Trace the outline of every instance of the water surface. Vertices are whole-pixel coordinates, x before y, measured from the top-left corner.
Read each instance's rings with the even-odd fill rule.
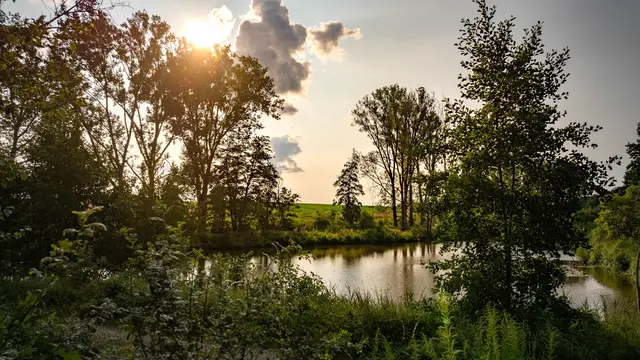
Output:
[[[360,245],[318,247],[310,251],[314,259],[300,259],[296,257],[292,260],[305,272],[319,276],[326,285],[333,288],[339,294],[348,294],[351,290],[374,295],[384,295],[396,299],[401,299],[408,293],[417,298],[433,295],[434,275],[421,264],[445,258],[449,255],[439,255],[439,245],[435,244],[416,243],[396,246]],[[594,307],[601,303],[602,299],[613,299],[617,297],[626,297],[633,298],[634,294],[633,286],[609,274],[601,268],[579,267],[568,267],[566,283],[558,291],[568,296],[574,306],[580,306],[587,302],[589,306]],[[575,260],[572,256],[563,255],[561,260],[568,263]],[[258,255],[255,260],[260,261]]]

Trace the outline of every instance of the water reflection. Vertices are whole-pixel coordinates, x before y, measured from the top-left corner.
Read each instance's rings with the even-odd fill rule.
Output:
[[[439,255],[439,245],[433,244],[415,243],[395,246],[375,246],[377,245],[318,247],[309,251],[314,259],[302,259],[295,257],[292,261],[307,273],[312,273],[320,277],[327,286],[334,288],[338,294],[348,294],[351,290],[372,295],[384,295],[399,300],[407,294],[412,294],[416,298],[433,296],[432,290],[435,284],[433,274],[422,266],[422,263],[448,258],[450,254]],[[558,290],[568,296],[574,306],[581,306],[585,301],[592,307],[600,303],[603,298],[612,298],[618,296],[633,298],[633,286],[606,273],[602,268],[570,268],[566,283]],[[261,265],[266,260],[264,256],[254,256],[253,261]],[[570,262],[572,257],[563,255],[562,260]]]

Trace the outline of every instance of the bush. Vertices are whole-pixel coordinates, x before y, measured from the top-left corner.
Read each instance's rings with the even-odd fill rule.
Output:
[[[331,224],[332,220],[330,217],[324,215],[319,212],[318,211],[317,216],[314,220],[314,229],[319,230],[327,230]]]
[[[575,252],[576,257],[583,261],[584,262],[588,262],[591,257],[591,256],[590,252],[582,247],[579,247]]]
[[[370,229],[375,227],[375,220],[373,216],[367,212],[366,211],[362,211],[359,223],[358,225],[360,229]]]

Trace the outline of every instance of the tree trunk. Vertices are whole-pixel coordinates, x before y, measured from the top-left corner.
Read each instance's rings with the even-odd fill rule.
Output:
[[[232,230],[234,231],[238,231],[238,218],[236,210],[235,210],[233,205],[232,205],[229,210],[230,210],[230,216],[232,224]]]
[[[417,184],[418,196],[418,203],[420,208],[419,211],[421,214],[420,220],[420,224],[424,223],[425,219],[423,219],[425,213],[424,210],[425,199],[424,198],[422,186],[422,182],[418,182]],[[416,172],[419,176],[420,174],[420,164],[421,163],[417,162],[416,167]]]
[[[406,187],[406,183],[403,177],[402,176],[399,182],[400,182],[400,193],[401,221],[401,229],[406,231],[407,227],[407,197],[406,195],[407,191]]]
[[[637,253],[636,266],[635,274],[636,280],[636,288],[637,302],[638,310],[640,313],[640,274],[639,270],[640,262],[640,248],[639,248]]]
[[[512,256],[511,247],[508,243],[505,256],[506,266],[505,276],[506,296],[507,294],[506,303],[506,307],[507,311],[511,311],[511,303],[512,291],[511,287],[512,279]]]
[[[149,181],[148,188],[148,193],[149,199],[152,204],[155,203],[156,197],[156,184],[155,173],[149,169],[148,172]]]
[[[408,195],[409,201],[409,226],[412,227],[415,225],[414,220],[413,201],[413,185],[410,181],[409,188],[409,197]]]
[[[197,237],[197,241],[200,242],[194,245],[198,246],[202,246],[205,242],[206,238],[206,226],[208,203],[208,184],[203,183],[203,187],[201,190],[200,195],[198,200],[200,215],[199,213],[198,231],[199,233]]]
[[[393,216],[393,223],[394,227],[398,227],[397,207],[396,200],[396,190],[394,181],[392,179],[391,186],[391,204]]]

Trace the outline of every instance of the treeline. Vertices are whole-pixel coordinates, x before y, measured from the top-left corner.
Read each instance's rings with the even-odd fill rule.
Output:
[[[271,161],[273,154],[269,138],[258,134],[266,118],[278,119],[284,101],[276,95],[272,80],[256,59],[234,54],[229,47],[198,48],[173,34],[168,24],[156,16],[138,11],[120,25],[114,23],[107,9],[98,1],[79,1],[59,8],[51,18],[25,19],[15,14],[0,12],[0,146],[2,229],[1,259],[5,268],[34,265],[46,255],[65,229],[77,225],[72,211],[105,205],[99,219],[109,229],[95,251],[104,255],[126,258],[126,243],[118,230],[122,228],[135,228],[143,238],[150,238],[159,228],[154,218],[166,219],[171,224],[186,220],[184,227],[192,232],[194,245],[205,245],[212,233],[233,230],[291,228],[291,206],[299,197],[282,185],[282,179]],[[180,154],[180,163],[170,162],[170,153]]]

